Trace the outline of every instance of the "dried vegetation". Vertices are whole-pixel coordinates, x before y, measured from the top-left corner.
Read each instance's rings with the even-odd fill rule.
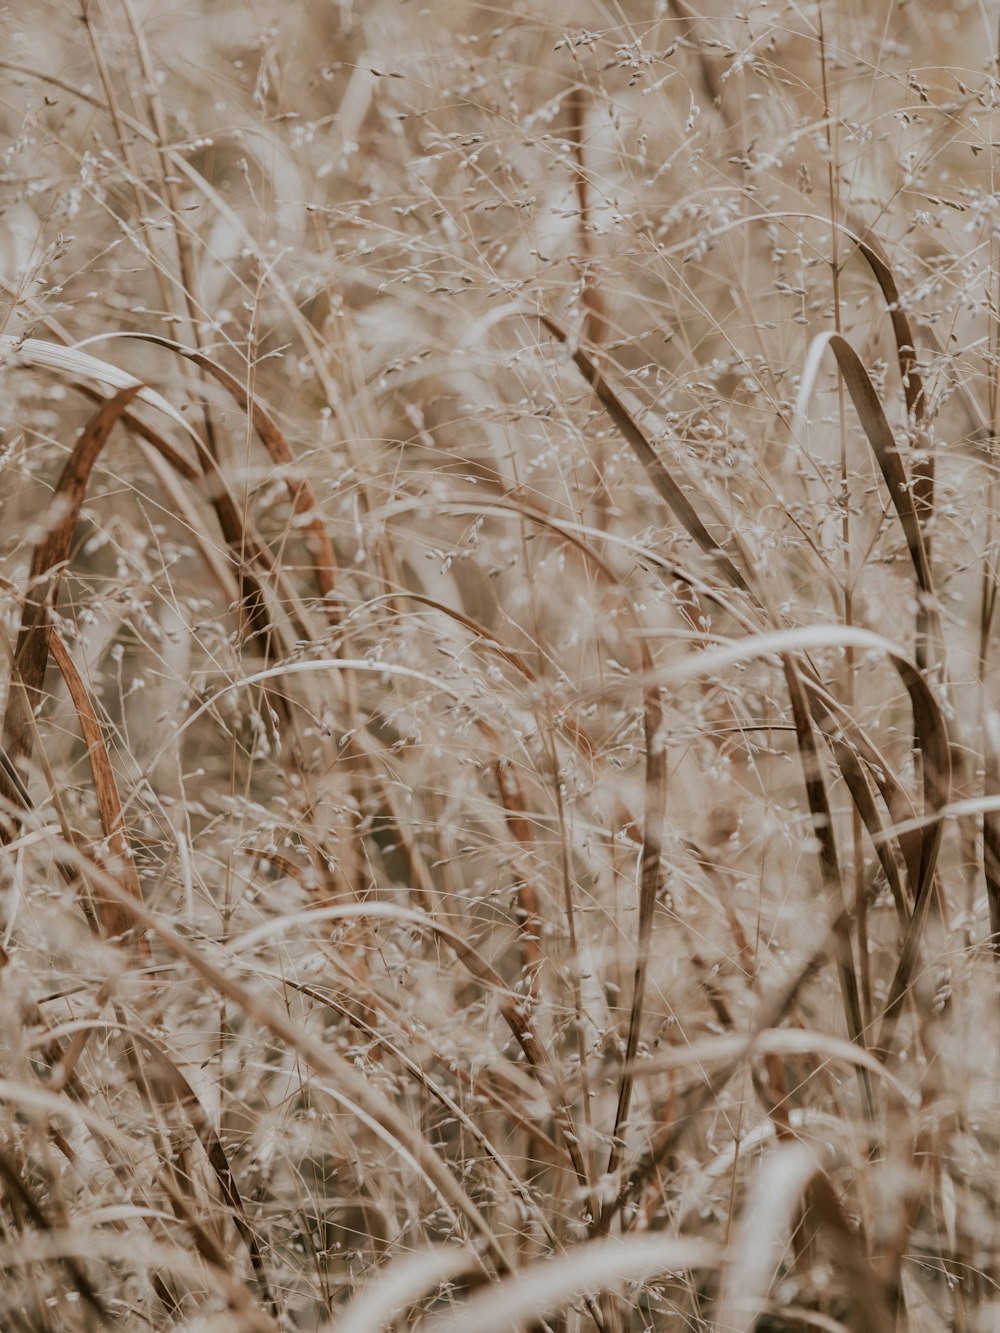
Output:
[[[1000,1325],[998,977],[1000,926],[1000,716],[995,714],[1000,348],[997,31],[988,5],[749,4],[742,13],[680,0],[482,5],[465,0],[18,0],[0,15],[0,377],[0,647],[5,660],[0,775],[0,1327],[13,1331],[488,1330],[990,1331]]]

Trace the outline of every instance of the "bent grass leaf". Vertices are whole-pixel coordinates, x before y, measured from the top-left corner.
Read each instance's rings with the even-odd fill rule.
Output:
[[[836,333],[824,333],[815,338],[810,348],[800,385],[796,414],[799,423],[804,418],[823,354],[828,346],[833,352],[860,421],[882,474],[904,535],[918,586],[931,599],[934,595],[933,580],[924,542],[921,519],[914,498],[912,485],[906,473],[894,436],[877,395],[862,361],[846,338]]]
[[[919,835],[920,853],[913,912],[907,926],[883,1018],[877,1047],[887,1055],[896,1019],[909,986],[919,954],[919,945],[930,908],[943,829],[943,809],[949,800],[951,780],[951,757],[948,733],[942,710],[923,674],[894,644],[868,631],[846,626],[816,626],[805,629],[761,635],[702,653],[665,673],[667,682],[675,686],[694,677],[709,674],[752,658],[827,645],[875,649],[889,657],[910,697],[916,735],[923,755],[924,811],[926,820]]]
[[[598,1294],[623,1283],[682,1273],[691,1270],[714,1270],[720,1262],[719,1248],[702,1241],[659,1233],[593,1241],[528,1267],[465,1302],[454,1315],[435,1318],[425,1324],[426,1333],[462,1333],[474,1327],[478,1333],[506,1333],[511,1328],[562,1309],[586,1294]]]
[[[249,416],[275,467],[279,469],[285,481],[294,513],[303,520],[306,541],[313,559],[313,570],[319,597],[324,600],[328,616],[336,623],[337,615],[333,596],[336,590],[336,561],[331,540],[321,518],[318,500],[308,479],[298,466],[294,455],[283,434],[253,394],[232,375],[207,355],[154,335],[133,335],[141,340],[167,349],[190,360],[217,381]]]
[[[93,468],[116,422],[142,390],[141,384],[130,377],[130,382],[99,408],[82,431],[59,478],[48,508],[47,532],[34,549],[13,667],[15,686],[11,691],[4,718],[2,748],[13,765],[21,769],[31,761],[33,716],[39,702],[49,653],[50,626],[48,603],[57,586],[58,568],[67,560],[74,530]]]
[[[329,1080],[342,1102],[420,1174],[455,1219],[463,1217],[501,1273],[512,1267],[502,1242],[445,1163],[420,1133],[385,1095],[365,1078],[350,1061],[309,1035],[284,1012],[264,999],[259,992],[233,976],[231,952],[224,966],[217,964],[143,904],[131,907],[141,924],[155,935],[174,956],[185,961],[214,992],[237,1007],[251,1022],[258,1023],[299,1055],[319,1075]],[[77,860],[100,888],[126,908],[133,906],[117,882],[84,856]],[[5,1083],[0,1079],[0,1099],[4,1094]]]
[[[626,405],[596,363],[583,349],[573,346],[570,336],[559,323],[543,312],[537,312],[537,318],[560,343],[567,347],[574,362],[611,419],[632,448],[655,489],[688,533],[705,553],[711,557],[726,580],[739,590],[747,590],[749,583],[721,544],[713,537],[684,492],[685,476],[679,482],[662,460]],[[747,568],[752,567],[748,554],[741,549],[740,554]]]
[[[142,892],[122,808],[118,787],[97,713],[89,693],[67,649],[58,634],[52,632],[49,644],[51,655],[63,678],[76,710],[85,744],[103,831],[123,889],[133,899],[141,901]],[[122,912],[118,905],[101,901],[99,905],[103,926],[110,936],[124,935],[135,924],[127,912]],[[152,956],[145,935],[138,933],[134,946],[139,960],[144,964],[152,964]]]

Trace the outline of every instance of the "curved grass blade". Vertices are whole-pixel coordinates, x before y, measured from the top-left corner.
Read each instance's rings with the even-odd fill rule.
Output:
[[[857,974],[854,961],[846,896],[837,853],[833,819],[802,684],[791,655],[782,655],[782,665],[789,694],[814,834],[819,844],[819,861],[831,917],[831,927],[836,944],[837,963],[846,1020],[851,1039],[862,1048],[866,1046]],[[871,1084],[867,1073],[859,1065],[858,1074],[860,1087],[869,1119],[874,1123],[875,1107]]]
[[[112,855],[117,860],[117,874],[123,889],[134,899],[141,901],[142,893],[132,848],[129,841],[116,780],[93,701],[67,649],[58,634],[53,631],[50,638],[50,652],[62,676],[76,710],[87,751],[103,831]],[[134,920],[117,905],[101,901],[99,905],[103,927],[111,937],[123,935],[134,927]],[[143,964],[152,963],[152,956],[148,941],[140,931],[135,938],[136,954]]]
[[[251,1020],[296,1051],[315,1073],[331,1081],[330,1092],[335,1092],[344,1106],[372,1129],[417,1170],[453,1216],[464,1218],[473,1233],[479,1237],[497,1272],[508,1272],[512,1268],[503,1241],[489,1225],[458,1179],[405,1115],[348,1060],[307,1033],[282,1010],[266,1002],[257,991],[233,976],[231,952],[226,968],[215,963],[145,906],[137,904],[134,910],[142,923],[177,957],[184,960],[213,991],[232,1002]],[[126,896],[115,880],[84,856],[77,856],[81,866],[108,894],[128,906]]]
[[[915,742],[921,753],[925,792],[925,815],[932,818],[922,833],[920,868],[912,917],[905,932],[896,969],[889,991],[878,1040],[878,1047],[884,1058],[888,1058],[897,1021],[919,957],[920,942],[937,886],[937,864],[943,832],[942,808],[948,804],[951,782],[951,753],[947,727],[941,707],[919,669],[904,659],[898,659],[895,665],[910,695],[913,709]]]
[[[158,1043],[141,1031],[129,1029],[129,1035],[138,1042],[155,1063],[157,1070],[156,1082],[164,1081],[166,1092],[182,1110],[204,1150],[234,1224],[248,1252],[258,1286],[265,1303],[276,1321],[280,1321],[280,1312],[269,1282],[258,1238],[248,1220],[243,1202],[230,1162],[216,1130],[187,1079]],[[149,1084],[149,1078],[139,1081],[140,1090],[143,1083]]]
[[[951,780],[951,756],[948,732],[942,710],[922,672],[892,643],[867,631],[845,626],[816,626],[806,629],[771,633],[703,653],[670,671],[668,678],[674,684],[751,658],[828,644],[832,646],[850,644],[860,648],[875,649],[889,657],[910,697],[914,721],[914,733],[923,755],[924,819],[920,833],[920,853],[913,912],[904,937],[879,1036],[878,1047],[885,1057],[890,1049],[895,1022],[919,956],[919,947],[933,895],[936,868],[943,830],[942,811],[949,799]]]
[[[854,241],[873,274],[883,295],[892,325],[899,368],[908,414],[918,426],[924,423],[927,413],[927,402],[922,377],[918,369],[914,336],[886,251],[876,234],[858,218],[851,217],[849,226],[840,228]]]
[[[106,361],[92,356],[76,347],[32,338],[23,339],[7,335],[0,335],[0,360],[9,360],[14,364],[55,371],[69,375],[78,380],[88,380],[115,391],[136,390],[133,396],[167,416],[189,436],[199,440],[187,419],[162,395],[145,385],[134,376]]]
[[[847,739],[857,761],[862,761],[875,782],[891,820],[890,830],[897,840],[901,856],[910,881],[911,896],[915,898],[920,875],[921,851],[921,831],[911,826],[917,812],[903,784],[884,755],[863,728],[859,727],[848,711],[829,692],[824,685],[812,672],[802,669],[803,680],[810,697],[813,717],[836,755],[838,742]],[[869,829],[873,838],[880,837],[881,821],[877,819]],[[843,765],[841,771],[850,790],[854,792],[854,785]],[[904,899],[902,912],[908,920],[909,908]],[[865,803],[858,807],[864,819]]]
[[[614,423],[635,453],[655,489],[700,548],[711,557],[728,582],[740,590],[748,590],[748,583],[730,556],[712,536],[678,482],[665,465],[632,414],[596,364],[582,349],[574,346],[571,337],[557,322],[544,312],[536,311],[535,316],[551,334],[569,350],[575,364]],[[741,556],[749,567],[747,552],[741,551]]]
[[[639,914],[632,1000],[625,1050],[626,1063],[620,1079],[611,1146],[606,1172],[608,1178],[613,1179],[619,1171],[625,1150],[623,1132],[629,1112],[634,1088],[633,1064],[638,1047],[645,999],[654,910],[663,882],[662,858],[667,784],[667,749],[662,698],[659,690],[646,688],[643,697],[643,731],[645,755],[644,791],[645,799],[642,848],[640,853]],[[607,1234],[614,1214],[614,1200],[609,1198],[595,1219],[597,1234]]]
[[[156,335],[127,335],[163,347],[188,359],[216,380],[248,415],[269,456],[284,478],[293,510],[303,524],[305,539],[313,561],[313,571],[319,595],[329,616],[336,623],[338,616],[335,599],[337,565],[330,537],[321,519],[318,500],[308,479],[298,466],[295,456],[283,434],[256,398],[231,374],[205,354]]]
[[[923,788],[925,819],[920,832],[920,857],[917,894],[923,891],[934,872],[941,835],[941,810],[948,803],[951,781],[951,756],[948,732],[940,706],[932,690],[920,671],[899,647],[881,636],[856,627],[816,625],[801,629],[774,632],[740,640],[700,654],[665,672],[665,680],[672,685],[754,658],[825,646],[835,647],[850,644],[858,648],[876,651],[888,657],[909,695],[914,718],[914,726],[924,755]]]
[[[860,758],[853,744],[849,743],[843,732],[835,728],[827,715],[820,713],[820,709],[814,707],[812,711],[814,719],[829,745],[850,793],[853,802],[862,819],[891,891],[900,925],[905,928],[910,916],[899,869],[889,841],[889,832],[884,825],[873,797]]]
[[[470,1298],[455,1314],[437,1318],[425,1324],[427,1333],[466,1333],[473,1328],[479,1333],[504,1333],[573,1302],[586,1293],[596,1294],[626,1281],[638,1281],[694,1268],[715,1268],[720,1259],[719,1249],[706,1242],[659,1233],[651,1233],[640,1236],[592,1241],[523,1269],[512,1277]]]
[[[886,1306],[885,1295],[872,1264],[863,1251],[854,1228],[849,1225],[826,1171],[810,1150],[801,1144],[783,1144],[768,1155],[750,1189],[723,1281],[723,1288],[713,1326],[731,1333],[752,1333],[766,1309],[768,1296],[786,1241],[805,1205],[826,1230],[832,1242],[852,1299],[858,1333],[889,1333],[892,1326]]]
[[[41,701],[51,631],[48,608],[49,598],[55,595],[59,575],[51,573],[67,560],[77,518],[84,500],[91,472],[116,422],[142,390],[142,384],[130,378],[130,383],[104,402],[84,427],[61,473],[48,508],[47,532],[34,549],[12,672],[20,687],[10,691],[3,723],[2,748],[11,763],[21,771],[31,762],[34,713]],[[1,793],[12,801],[17,795],[0,776]]]
[[[932,574],[923,539],[921,520],[915,505],[912,485],[906,473],[895,439],[875,390],[860,358],[846,338],[834,332],[827,332],[816,337],[811,345],[802,377],[796,411],[798,420],[804,416],[822,356],[828,346],[833,352],[864,431],[883,476],[905,537],[918,586],[930,599],[934,594]]]

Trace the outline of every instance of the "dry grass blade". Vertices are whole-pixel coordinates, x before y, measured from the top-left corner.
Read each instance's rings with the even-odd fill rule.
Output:
[[[735,1333],[752,1333],[768,1306],[768,1297],[783,1252],[803,1205],[807,1204],[831,1237],[843,1266],[841,1271],[854,1314],[852,1326],[866,1333],[888,1333],[892,1326],[873,1267],[861,1251],[856,1236],[847,1223],[823,1166],[803,1144],[780,1145],[768,1155],[753,1184],[733,1243],[714,1326]]]
[[[990,809],[983,812],[983,854],[989,915],[991,947],[1000,959],[1000,809]],[[984,793],[987,798],[1000,798],[1000,714],[992,710],[985,719],[984,734],[985,768]]]
[[[473,1328],[479,1333],[501,1333],[577,1301],[585,1293],[599,1293],[620,1283],[682,1273],[689,1269],[713,1269],[719,1262],[719,1249],[702,1241],[663,1235],[648,1235],[624,1239],[592,1241],[565,1254],[530,1267],[468,1300],[455,1315],[438,1317],[425,1323],[426,1333],[460,1333]]]
[[[863,1048],[866,1044],[857,976],[854,961],[846,898],[837,854],[833,818],[802,683],[790,656],[783,656],[782,663],[790,699],[809,806],[812,815],[813,833],[818,842],[820,867],[828,901],[832,928],[837,947],[837,963],[847,1027],[853,1041]],[[875,1111],[871,1085],[866,1072],[859,1067],[859,1078],[869,1117],[874,1121]]]
[[[521,971],[533,1003],[537,1000],[540,968],[544,959],[540,945],[542,924],[539,914],[539,898],[534,867],[534,840],[523,791],[516,774],[505,759],[498,757],[494,765],[494,772],[509,832],[522,853],[523,866],[518,875],[518,925],[522,948]]]
[[[912,825],[916,810],[902,781],[887,758],[850,714],[808,670],[800,667],[810,697],[812,713],[836,758],[840,752],[840,744],[845,741],[855,756],[853,763],[846,761],[840,768],[853,795],[858,784],[851,772],[854,764],[862,761],[878,788],[890,817],[892,834],[898,841],[902,862],[908,873],[911,889],[911,896],[915,896],[920,877],[922,842],[921,830]],[[876,819],[868,829],[873,838],[880,838],[881,821]],[[900,916],[908,920],[909,911],[906,902],[896,908]],[[857,806],[863,817],[866,805],[862,796]]]
[[[52,1227],[43,1209],[26,1182],[4,1153],[0,1153],[0,1171],[7,1196],[15,1215],[24,1214],[34,1227],[41,1233],[49,1232]],[[110,1314],[100,1299],[84,1269],[74,1255],[64,1255],[62,1262],[78,1295],[97,1317],[102,1327],[114,1328]]]
[[[88,381],[119,392],[134,388],[134,397],[163,413],[188,436],[198,440],[188,421],[164,396],[144,385],[132,375],[107,362],[78,349],[38,339],[22,339],[0,334],[0,357],[13,364],[58,372],[75,380]]]
[[[607,328],[605,305],[596,281],[598,266],[593,255],[593,232],[591,199],[592,189],[588,173],[585,152],[589,95],[586,85],[578,82],[572,85],[565,100],[565,108],[569,117],[568,138],[573,147],[574,159],[573,177],[578,206],[579,228],[579,263],[581,288],[581,302],[584,312],[582,338],[592,348],[597,350],[604,339]]]
[[[928,820],[921,833],[920,887],[933,872],[940,843],[940,812],[949,799],[951,776],[950,743],[944,716],[933,691],[919,670],[899,647],[880,635],[855,627],[836,625],[813,625],[806,628],[759,634],[702,652],[663,673],[663,678],[673,686],[753,658],[824,647],[852,646],[886,655],[898,674],[910,698],[914,716],[914,726],[926,757],[923,774],[924,805]]]
[[[845,234],[857,243],[859,252],[868,264],[881,290],[892,324],[899,368],[908,414],[919,427],[924,423],[927,413],[927,401],[922,376],[918,368],[915,340],[909,316],[907,312],[886,251],[876,234],[859,219],[851,218],[854,231],[844,228]]]
[[[890,835],[884,824],[870,789],[868,780],[856,749],[832,723],[828,715],[814,704],[813,716],[829,745],[850,793],[853,802],[868,833],[891,892],[901,928],[905,928],[910,916],[899,868],[890,843]],[[900,835],[898,826],[894,831],[897,839]],[[879,771],[885,773],[887,765]]]
[[[83,1127],[97,1139],[112,1142],[120,1141],[119,1129],[109,1118],[80,1101],[52,1091],[36,1083],[2,1078],[0,1082],[0,1101],[14,1108],[27,1119],[35,1118],[40,1122],[64,1119]],[[103,876],[106,883],[113,886],[112,892],[123,897],[119,888],[109,877]]]
[[[751,1333],[766,1308],[768,1294],[809,1183],[821,1168],[812,1152],[803,1145],[780,1146],[770,1153],[756,1176],[734,1239],[729,1260],[724,1271],[722,1292],[715,1316],[715,1326],[730,1333]]]
[[[841,1061],[853,1067],[865,1069],[888,1090],[898,1107],[912,1109],[912,1095],[873,1053],[854,1043],[832,1034],[797,1027],[783,1028],[758,1029],[748,1034],[733,1033],[709,1037],[678,1050],[656,1053],[636,1065],[636,1077],[644,1077],[668,1070],[691,1070],[701,1066],[743,1060],[757,1054],[791,1057],[797,1055],[814,1055],[824,1061]]]
[[[912,492],[915,513],[921,524],[926,552],[930,557],[929,526],[933,517],[935,494],[935,464],[928,437],[928,399],[917,361],[916,344],[910,320],[887,255],[880,241],[870,229],[859,225],[858,248],[878,282],[891,318],[901,379],[909,418],[915,431],[914,445],[918,452],[912,466]],[[925,667],[925,627],[928,620],[927,608],[922,605],[918,608],[917,625],[917,662]]]
[[[409,1307],[436,1288],[478,1268],[477,1258],[473,1252],[455,1246],[421,1251],[397,1260],[369,1282],[338,1317],[336,1324],[326,1324],[320,1333],[376,1333],[405,1316]]]
[[[845,1213],[837,1192],[826,1172],[815,1176],[809,1187],[809,1203],[830,1243],[835,1271],[842,1274],[859,1333],[895,1333],[896,1322],[893,1290],[883,1280],[864,1248],[864,1239],[853,1222]]]
[[[521,654],[513,650],[480,622],[459,610],[424,594],[401,588],[383,596],[386,601],[405,601],[425,606],[467,629],[482,646],[496,653],[530,683],[536,683],[538,678]],[[473,513],[485,512],[478,502],[473,508]],[[381,599],[371,599],[367,605],[370,609]]]
[[[643,730],[645,753],[645,803],[639,873],[639,911],[632,1001],[625,1050],[625,1065],[620,1082],[606,1175],[614,1181],[625,1153],[624,1129],[629,1112],[634,1086],[632,1066],[638,1047],[645,1000],[654,909],[663,883],[662,861],[667,780],[667,747],[662,700],[658,689],[648,689],[644,691]],[[596,1233],[607,1235],[615,1211],[613,1198],[608,1200],[595,1220]]]
[[[50,574],[68,559],[73,532],[93,468],[115,424],[141,391],[142,386],[133,380],[99,408],[82,431],[61,474],[50,504],[45,536],[36,544],[29,574],[28,588],[12,671],[18,687],[11,690],[4,719],[2,748],[15,768],[24,768],[30,761],[32,746],[32,720],[40,699],[49,652],[50,627],[48,606],[56,585]],[[12,800],[18,793],[4,792]]]
[[[747,581],[731,557],[713,537],[684,492],[683,487],[664,464],[634,417],[593,360],[580,347],[575,347],[569,334],[547,314],[538,311],[537,318],[556,339],[570,350],[574,362],[612,420],[632,448],[655,489],[700,548],[712,558],[717,568],[731,585],[741,590],[748,589]],[[740,553],[749,568],[750,561],[745,552]]]
[[[951,785],[951,752],[947,727],[941,707],[923,673],[901,656],[894,663],[910,695],[914,718],[914,734],[923,756],[924,806],[927,823],[922,832],[920,865],[913,912],[902,942],[896,969],[890,986],[878,1040],[878,1048],[886,1056],[891,1048],[898,1018],[918,961],[921,938],[930,912],[937,882],[937,866],[943,832],[942,810],[948,803]]]
[[[137,335],[140,339],[168,349],[188,359],[215,379],[248,414],[275,467],[283,477],[287,487],[293,510],[303,525],[306,539],[313,561],[313,570],[319,597],[326,600],[327,615],[335,622],[337,618],[333,597],[336,591],[336,561],[331,540],[320,516],[318,501],[308,480],[298,467],[294,455],[283,434],[255,397],[231,374],[205,354],[153,335]]]
[[[66,647],[58,634],[52,631],[49,642],[51,655],[63,678],[76,710],[85,743],[104,835],[122,887],[131,898],[141,901],[142,895],[133,849],[129,841],[117,784],[100,723],[92,699]],[[101,901],[99,907],[103,927],[109,936],[123,935],[134,926],[131,917],[116,905]],[[152,963],[148,942],[140,933],[135,940],[136,957],[144,964]]]
[[[883,476],[905,537],[917,581],[922,592],[930,599],[934,596],[933,579],[923,537],[921,516],[918,512],[913,491],[887,418],[863,363],[848,341],[839,334],[827,333],[818,336],[812,344],[802,377],[796,413],[800,418],[804,415],[823,353],[828,346],[833,352],[864,431]]]
[[[202,475],[198,467],[168,441],[163,435],[133,413],[127,412],[122,415],[122,422],[131,434],[146,441],[175,472],[187,482],[197,482]],[[98,403],[104,401],[105,395],[87,384],[79,382],[74,387],[91,402]],[[195,436],[195,440],[201,459],[210,458],[199,439]]]

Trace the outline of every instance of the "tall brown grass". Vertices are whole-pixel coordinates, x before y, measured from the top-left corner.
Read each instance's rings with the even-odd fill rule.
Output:
[[[996,709],[1000,295],[997,215],[998,35],[987,8],[817,4],[708,9],[680,0],[529,4],[40,0],[2,13],[0,566],[5,667],[0,760],[0,1328],[14,1330],[583,1330],[994,1330],[1000,1321],[997,986],[1000,931],[1000,721]]]

